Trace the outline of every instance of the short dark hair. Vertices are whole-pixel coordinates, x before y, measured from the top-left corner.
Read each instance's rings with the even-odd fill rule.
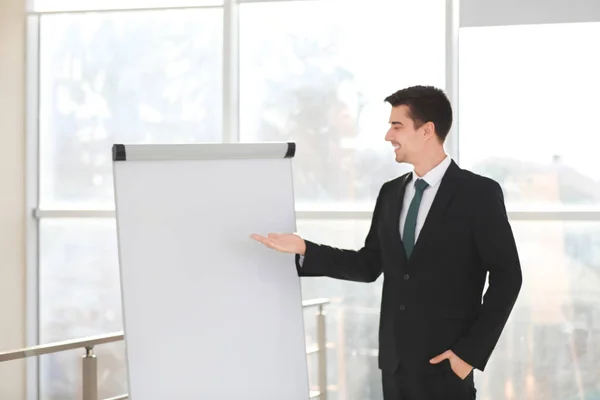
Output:
[[[417,128],[430,121],[435,125],[435,132],[441,142],[444,142],[449,132],[452,125],[453,119],[451,103],[443,91],[437,88],[430,86],[412,86],[398,91],[387,97],[385,101],[389,103],[394,107],[404,105],[408,106],[409,112],[409,116],[414,122],[416,128]]]

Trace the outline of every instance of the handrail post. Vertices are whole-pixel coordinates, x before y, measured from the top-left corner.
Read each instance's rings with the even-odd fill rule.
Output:
[[[327,400],[327,358],[326,335],[326,317],[323,305],[319,305],[316,317],[317,338],[318,348],[318,374],[319,398],[321,400]]]
[[[97,360],[93,346],[86,347],[86,353],[82,360],[82,394],[83,400],[98,400],[98,387]]]

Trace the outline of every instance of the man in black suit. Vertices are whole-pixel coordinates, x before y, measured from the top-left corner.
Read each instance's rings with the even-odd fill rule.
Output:
[[[460,168],[446,155],[443,145],[452,124],[452,110],[450,102],[442,91],[432,87],[417,86],[401,90],[385,98],[391,105],[390,128],[384,139],[393,145],[396,161],[413,164],[413,171],[384,184],[378,195],[369,232],[361,250],[344,250],[305,240],[295,234],[252,235],[254,239],[275,250],[295,254],[299,276],[324,276],[353,281],[372,282],[384,273],[379,336],[379,365],[382,371],[384,400],[450,400],[475,399],[473,368],[483,371],[507,321],[521,288],[522,276],[516,245],[506,212],[502,190],[497,182]],[[489,286],[482,301],[483,289],[489,272]]]

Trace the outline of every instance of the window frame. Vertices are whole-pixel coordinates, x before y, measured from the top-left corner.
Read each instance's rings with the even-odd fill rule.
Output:
[[[26,213],[27,217],[25,222],[26,258],[26,278],[25,282],[26,300],[25,314],[26,328],[26,346],[34,346],[39,344],[39,235],[40,219],[34,215],[40,204],[39,189],[39,59],[40,42],[39,15],[28,15],[26,23],[26,80],[25,84],[26,94],[26,162],[25,181],[26,187]],[[39,400],[39,361],[37,357],[31,357],[26,360],[26,400]]]

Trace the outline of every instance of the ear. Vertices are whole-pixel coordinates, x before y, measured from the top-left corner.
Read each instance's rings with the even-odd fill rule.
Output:
[[[435,128],[435,126],[433,122],[430,121],[422,125],[423,132],[425,139],[425,140],[429,140],[432,138],[436,137]]]

